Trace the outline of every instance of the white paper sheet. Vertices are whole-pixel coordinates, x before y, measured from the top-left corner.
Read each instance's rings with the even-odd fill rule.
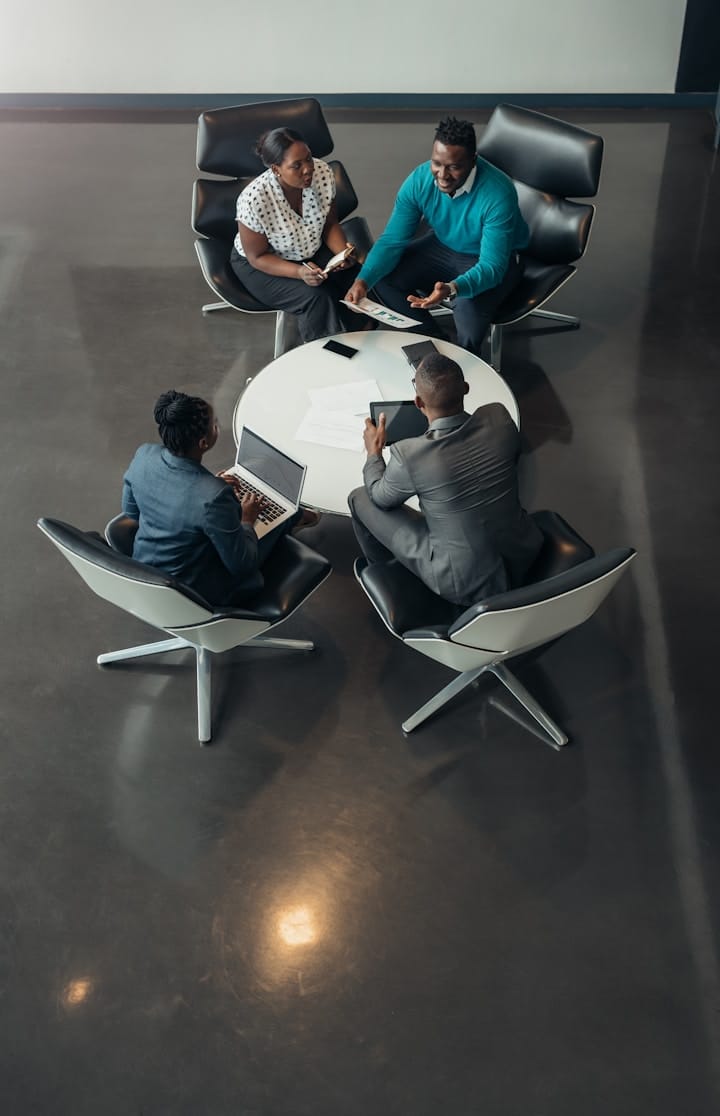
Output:
[[[313,410],[343,412],[348,415],[360,415],[364,417],[369,415],[369,401],[378,401],[384,398],[375,380],[367,380],[358,382],[352,382],[320,388],[308,389]]]
[[[401,329],[407,329],[419,325],[420,321],[397,313],[368,298],[363,298],[357,303],[350,303],[345,300],[339,300],[351,310],[357,313],[364,314],[394,328]]]
[[[363,451],[363,440],[364,418],[361,416],[311,407],[306,413],[295,434],[296,440],[357,452]]]

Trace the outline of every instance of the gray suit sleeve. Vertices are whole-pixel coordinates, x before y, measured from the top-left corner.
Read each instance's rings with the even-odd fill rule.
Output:
[[[397,507],[403,504],[416,493],[416,489],[398,447],[394,444],[390,449],[390,460],[387,467],[381,455],[372,455],[368,457],[363,473],[365,488],[373,503],[378,507],[386,509]]]

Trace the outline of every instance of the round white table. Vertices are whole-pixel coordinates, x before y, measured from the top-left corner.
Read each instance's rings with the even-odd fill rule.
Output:
[[[338,335],[335,340],[359,350],[352,359],[322,349],[327,339],[313,341],[283,354],[262,369],[249,384],[237,403],[232,421],[236,444],[241,430],[245,425],[308,467],[301,503],[335,514],[348,514],[347,498],[350,491],[361,484],[365,454],[361,441],[356,450],[328,446],[296,438],[298,429],[311,404],[309,390],[360,381],[375,380],[380,390],[380,398],[387,400],[413,399],[415,394],[411,382],[414,372],[400,347],[424,340],[421,335],[399,331],[378,330]],[[468,412],[491,402],[501,402],[519,426],[519,414],[515,398],[505,382],[491,366],[458,346],[444,340],[432,339],[439,351],[458,362],[470,387],[465,406]]]

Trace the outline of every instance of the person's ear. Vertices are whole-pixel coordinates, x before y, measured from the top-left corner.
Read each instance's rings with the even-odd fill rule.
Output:
[[[416,395],[414,402],[417,408],[424,412],[425,410],[425,403],[419,395]]]
[[[209,448],[209,444],[208,440],[206,436],[202,436],[199,440],[198,447],[202,453],[206,452]]]
[[[470,389],[470,387],[469,383],[465,382],[464,385],[463,391],[463,395],[467,395]]]

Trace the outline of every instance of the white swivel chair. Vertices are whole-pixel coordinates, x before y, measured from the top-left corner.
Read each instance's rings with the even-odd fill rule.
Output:
[[[211,655],[248,643],[278,648],[311,651],[313,642],[272,638],[263,634],[286,620],[318,588],[331,572],[330,564],[312,549],[289,535],[281,540],[262,569],[266,584],[245,608],[224,607],[215,609],[196,593],[173,578],[130,557],[137,521],[119,515],[106,526],[107,544],[101,537],[56,520],[41,518],[37,524],[96,595],[173,636],[173,638],[103,654],[96,659],[99,665],[191,647],[195,651],[197,663],[198,738],[202,744],[211,740]]]
[[[560,749],[569,739],[506,666],[507,661],[550,642],[589,619],[625,571],[636,553],[632,548],[614,549],[599,555],[557,514],[545,511],[532,514],[544,537],[543,547],[530,572],[528,585],[480,601],[466,609],[444,602],[396,560],[368,565],[363,558],[355,562],[356,577],[388,629],[404,644],[458,672],[458,676],[402,724],[404,732],[412,731],[487,671],[495,675],[538,722],[553,747]]]

